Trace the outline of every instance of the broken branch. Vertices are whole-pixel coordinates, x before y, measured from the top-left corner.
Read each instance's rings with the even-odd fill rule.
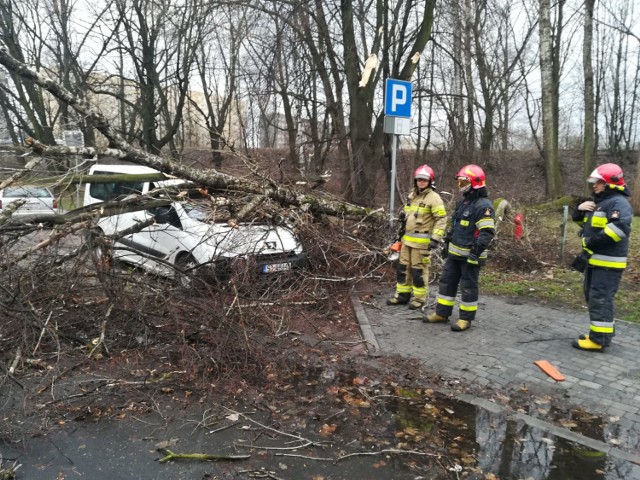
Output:
[[[250,455],[228,455],[212,454],[190,453],[175,453],[167,449],[157,449],[166,455],[157,461],[163,463],[168,461],[183,460],[215,461],[229,460],[233,461],[250,459]]]

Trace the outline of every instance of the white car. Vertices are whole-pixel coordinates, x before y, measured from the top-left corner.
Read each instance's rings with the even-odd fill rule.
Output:
[[[22,199],[25,203],[12,213],[16,216],[50,214],[58,213],[58,201],[49,189],[41,186],[10,186],[0,191],[0,212],[14,202]]]
[[[242,262],[259,273],[268,274],[306,266],[307,258],[302,246],[291,229],[287,227],[252,223],[233,227],[225,223],[216,223],[211,203],[207,199],[171,201],[168,205],[101,218],[97,226],[104,234],[115,237],[112,247],[113,257],[161,275],[178,277],[187,287],[190,282],[189,277],[180,274],[207,265],[217,274],[225,273],[234,261]],[[119,195],[144,194],[154,189],[173,184],[186,182],[179,180],[127,183],[126,182],[90,183],[85,186],[85,205],[117,199]],[[89,170],[91,175],[126,173],[150,174],[159,172],[146,167],[114,165],[95,165]],[[118,237],[118,232],[133,228],[142,222],[151,224],[134,233]]]

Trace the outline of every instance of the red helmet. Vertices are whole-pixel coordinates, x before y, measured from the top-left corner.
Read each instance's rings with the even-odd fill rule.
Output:
[[[588,177],[587,181],[591,183],[595,183],[600,180],[604,181],[606,184],[620,186],[624,187],[626,185],[623,176],[623,171],[618,165],[611,163],[607,163],[597,167]]]
[[[471,164],[463,167],[458,173],[455,178],[457,179],[461,177],[466,178],[470,182],[473,189],[478,189],[486,186],[486,179],[485,174],[481,168],[476,165]]]
[[[414,180],[421,179],[426,179],[431,183],[435,183],[435,174],[433,169],[427,165],[421,165],[415,170],[414,175]]]

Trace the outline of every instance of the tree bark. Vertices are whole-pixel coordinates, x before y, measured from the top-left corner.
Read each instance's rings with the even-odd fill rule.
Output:
[[[559,161],[558,146],[558,93],[559,89],[558,78],[557,52],[553,48],[559,48],[559,38],[555,38],[555,46],[551,26],[551,9],[550,0],[540,0],[540,57],[542,101],[543,147],[543,152],[546,169],[546,180],[547,194],[551,199],[561,196],[564,191]]]
[[[585,179],[595,167],[595,135],[594,78],[592,60],[593,18],[593,13],[595,0],[585,0],[583,58],[584,84],[584,127],[583,150],[583,172]],[[589,195],[590,191],[589,183],[585,182],[583,192],[585,195]]]

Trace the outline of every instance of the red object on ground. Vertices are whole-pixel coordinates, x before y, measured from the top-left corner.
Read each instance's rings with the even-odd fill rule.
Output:
[[[523,230],[524,216],[522,213],[517,213],[514,217],[514,222],[515,226],[514,231],[514,235],[515,239],[521,239],[523,234]]]
[[[546,360],[538,360],[533,363],[538,366],[541,370],[556,381],[558,382],[566,380],[565,378],[551,363]]]

